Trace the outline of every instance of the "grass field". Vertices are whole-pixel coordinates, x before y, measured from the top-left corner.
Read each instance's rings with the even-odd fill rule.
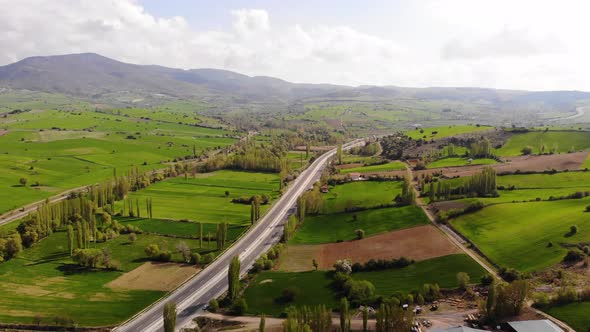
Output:
[[[248,313],[254,314],[279,315],[288,305],[314,305],[323,304],[331,308],[335,308],[339,302],[330,286],[332,280],[326,271],[294,272],[280,272],[266,271],[260,273],[250,282],[249,287],[244,291],[244,296],[248,304]],[[297,294],[293,302],[287,303],[283,303],[280,299],[282,291],[287,288],[292,288],[296,290]]]
[[[302,168],[308,164],[309,158],[305,158],[306,152],[302,151],[291,151],[287,153],[287,161],[289,165],[290,168],[294,170],[298,170]],[[312,156],[311,152],[310,154],[310,158]]]
[[[189,177],[186,181],[184,177],[179,177],[167,180],[154,184],[146,189],[131,193],[130,198],[139,200],[140,206],[148,197],[153,199],[153,218],[172,219],[185,219],[208,223],[216,223],[227,222],[240,225],[248,225],[250,221],[250,205],[231,203],[231,199],[245,196],[250,197],[256,194],[266,194],[274,198],[278,197],[279,179],[277,174],[222,170],[211,173],[197,174],[196,178]],[[117,202],[116,209],[122,208],[122,202]],[[264,205],[260,208],[264,212],[270,205]],[[225,190],[230,192],[229,198],[225,196]]]
[[[366,236],[377,234],[384,232],[427,224],[429,221],[421,209],[415,206],[374,209],[352,213],[342,213],[307,217],[304,223],[298,230],[295,236],[290,242],[290,244],[316,244],[334,242],[341,240],[345,241],[357,238],[354,232],[357,228],[364,230]],[[352,220],[355,213],[357,217],[357,221]]]
[[[234,143],[235,139],[227,137],[228,131],[129,118],[123,116],[99,113],[91,111],[79,112],[53,111],[30,111],[0,119],[0,130],[7,130],[6,134],[0,136],[0,209],[0,213],[53,195],[67,189],[98,182],[110,177],[115,169],[121,174],[136,166],[145,171],[165,167],[161,162],[193,154],[193,146],[198,154],[207,148],[225,147]],[[21,176],[29,180],[27,186],[18,185]],[[39,187],[31,187],[36,182],[40,183]]]
[[[590,315],[587,314],[590,312],[590,302],[584,302],[580,303],[574,303],[561,306],[553,307],[545,311],[552,316],[566,323],[574,329],[581,332],[590,330]]]
[[[374,165],[358,167],[341,169],[339,173],[346,174],[356,172],[360,173],[379,172],[385,172],[401,170],[405,170],[405,164],[401,162],[397,161],[393,161],[385,164],[378,165]]]
[[[166,235],[187,236],[198,237],[199,235],[198,227],[197,223],[191,222],[184,222],[168,220],[149,219],[137,218],[122,218],[116,218],[122,225],[130,224],[138,227],[145,232]],[[232,242],[247,230],[248,226],[233,225],[229,225],[227,236],[228,242]],[[216,223],[207,223],[203,225],[203,231],[204,237],[208,233],[213,235],[216,233],[217,225]]]
[[[485,158],[481,159],[474,159],[469,163],[469,158],[452,157],[440,159],[428,164],[427,167],[429,168],[452,167],[456,166],[477,165],[487,165],[494,164],[497,162],[493,159],[489,159]]]
[[[343,163],[348,164],[358,163],[365,164],[372,164],[381,161],[381,157],[371,156],[365,156],[355,155],[347,153],[344,153],[342,159]]]
[[[414,139],[424,138],[428,139],[435,138],[440,138],[458,135],[460,134],[471,133],[493,129],[493,127],[485,126],[463,125],[453,125],[449,126],[442,126],[438,127],[424,128],[422,134],[420,129],[406,132],[405,134],[409,136]],[[436,134],[433,133],[436,132]]]
[[[357,279],[370,281],[375,286],[377,294],[385,296],[397,293],[407,293],[415,290],[419,290],[425,283],[438,283],[441,288],[457,288],[456,274],[460,272],[465,272],[469,274],[472,283],[479,283],[480,277],[485,274],[485,270],[478,264],[468,256],[464,254],[455,254],[421,261],[401,269],[392,269],[380,271],[364,272],[353,273],[353,277]]]
[[[583,169],[585,168],[590,169],[590,156],[589,156],[584,163],[581,168]]]
[[[19,257],[0,264],[0,292],[2,296],[0,303],[0,321],[11,323],[31,323],[34,316],[38,314],[44,317],[42,323],[50,324],[56,315],[65,315],[71,317],[78,324],[86,326],[94,326],[113,325],[126,319],[163,295],[162,291],[112,289],[104,286],[125,273],[141,265],[147,260],[143,249],[148,245],[154,243],[165,249],[173,251],[173,260],[180,260],[179,254],[175,252],[176,243],[183,241],[196,251],[199,243],[195,240],[180,240],[168,237],[140,234],[135,243],[130,243],[127,236],[122,235],[105,243],[91,244],[91,247],[104,248],[111,252],[111,257],[121,263],[121,271],[91,271],[79,269],[70,259],[67,249],[66,233],[62,231],[54,234],[21,253]],[[202,253],[209,252],[203,248]]]
[[[367,208],[390,204],[392,204],[396,195],[401,193],[401,181],[388,181],[384,182],[370,181],[358,181],[335,186],[330,188],[330,192],[324,195],[325,200],[324,213],[332,213],[343,212],[347,208],[363,207]]]
[[[322,271],[310,271],[308,272],[263,272],[257,275],[250,283],[244,294],[249,307],[248,313],[257,314],[263,313],[273,315],[279,315],[289,305],[305,305],[324,304],[332,308],[336,308],[339,300],[330,285],[331,281],[330,272]],[[419,262],[405,268],[368,272],[361,272],[352,274],[354,279],[370,281],[375,285],[377,295],[388,296],[398,293],[407,293],[414,290],[418,290],[426,283],[437,283],[443,288],[456,288],[456,276],[457,272],[467,272],[471,277],[473,283],[479,282],[479,278],[484,274],[484,270],[474,261],[465,254],[457,254],[427,260]],[[282,291],[287,288],[295,289],[297,294],[293,302],[287,303],[281,302]]]
[[[573,149],[576,151],[586,150],[590,148],[590,132],[568,131],[540,131],[536,132],[520,133],[514,135],[505,143],[503,147],[497,150],[495,154],[502,156],[514,156],[521,155],[521,149],[530,145],[533,149],[533,153],[539,153],[541,145],[546,145],[546,153],[555,145],[558,152],[565,153]]]
[[[585,207],[590,204],[590,197],[585,199],[567,200],[548,202],[514,203],[492,205],[472,214],[464,215],[451,222],[463,234],[471,239],[492,261],[501,266],[511,267],[524,271],[535,271],[548,267],[561,261],[568,250],[559,244],[564,243],[578,243],[590,240],[590,229],[587,225],[588,214],[584,212]],[[568,235],[571,225],[577,225],[579,231],[572,236]],[[548,247],[549,242],[553,243],[553,247]]]

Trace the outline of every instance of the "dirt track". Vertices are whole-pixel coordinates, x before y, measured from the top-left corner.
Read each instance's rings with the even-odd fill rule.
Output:
[[[173,290],[189,278],[196,274],[200,270],[193,265],[185,265],[174,263],[159,263],[147,262],[131,271],[124,274],[107,284],[107,287],[115,289],[150,290],[168,291]]]
[[[389,232],[366,238],[362,240],[316,245],[290,246],[285,260],[281,262],[280,270],[291,271],[312,270],[311,260],[314,258],[318,261],[320,269],[331,269],[336,260],[348,258],[355,262],[365,262],[371,259],[389,259],[403,257],[420,260],[443,256],[461,252],[444,234],[433,226],[426,225],[397,231]]]

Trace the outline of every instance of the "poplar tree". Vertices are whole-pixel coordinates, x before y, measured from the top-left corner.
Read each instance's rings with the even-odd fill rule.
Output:
[[[350,332],[350,319],[349,304],[345,296],[341,299],[340,312],[340,331],[343,332]]]
[[[265,332],[265,316],[266,315],[262,314],[260,320],[259,328],[259,332]]]
[[[199,248],[202,248],[203,246],[203,226],[201,222],[198,223],[199,239]]]
[[[173,302],[169,302],[165,304],[163,312],[163,319],[164,331],[167,332],[173,332],[175,331],[176,323],[176,319],[177,315],[176,310],[176,304]]]
[[[233,302],[237,298],[239,290],[239,285],[240,261],[238,256],[234,256],[231,261],[228,270],[228,298]]]
[[[83,249],[83,245],[82,226],[80,222],[81,221],[76,221],[76,232],[77,248],[79,249]]]
[[[74,241],[74,231],[72,226],[70,225],[67,226],[67,231],[68,247],[70,254],[71,257],[73,253]]]

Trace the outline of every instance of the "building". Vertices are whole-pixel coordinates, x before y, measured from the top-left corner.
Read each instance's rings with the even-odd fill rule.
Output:
[[[513,332],[563,332],[563,330],[552,322],[548,320],[527,320],[525,321],[516,321],[507,323],[509,329]]]
[[[356,181],[363,180],[364,178],[364,176],[360,173],[352,172],[354,173],[349,173],[349,176],[352,181]]]
[[[489,332],[489,331],[478,329],[471,328],[466,326],[456,326],[458,327],[454,327],[442,329],[436,329],[431,332]]]

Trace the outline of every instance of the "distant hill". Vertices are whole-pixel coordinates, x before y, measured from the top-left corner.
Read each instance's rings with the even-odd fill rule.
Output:
[[[260,76],[252,77],[226,70],[212,69],[197,69],[185,70],[152,65],[138,65],[125,63],[92,53],[76,54],[27,58],[12,64],[0,67],[0,87],[64,94],[87,99],[100,100],[125,95],[144,97],[164,96],[170,98],[210,100],[222,100],[227,104],[279,104],[284,106],[304,100],[322,101],[363,100],[377,100],[394,101],[398,99],[424,101],[452,101],[492,105],[496,108],[543,107],[571,108],[578,102],[582,100],[590,101],[590,93],[575,91],[558,91],[536,92],[471,88],[414,88],[365,86],[353,87],[325,84],[298,84],[271,77]]]

